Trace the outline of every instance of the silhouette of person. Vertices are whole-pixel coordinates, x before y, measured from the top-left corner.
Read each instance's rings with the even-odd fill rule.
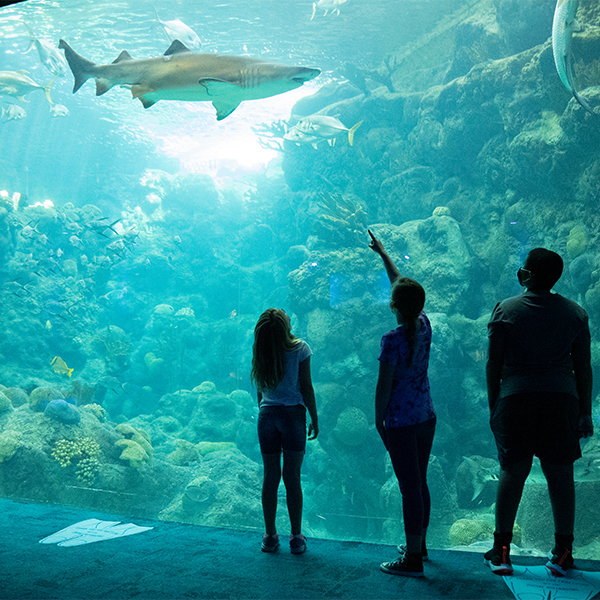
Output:
[[[315,439],[319,432],[315,395],[311,379],[310,362],[311,350],[307,343],[291,334],[290,317],[282,309],[270,308],[263,312],[255,325],[251,379],[256,386],[259,405],[258,434],[264,468],[262,492],[262,504],[266,531],[262,541],[262,551],[273,552],[280,546],[276,525],[277,495],[282,475],[285,484],[288,510],[291,526],[290,549],[295,555],[306,551],[306,539],[301,532],[303,501],[301,482],[301,466],[303,461],[307,436],[306,423],[306,411],[310,414],[311,421],[308,428],[308,439]],[[281,453],[283,453],[283,471],[281,464]]]
[[[390,307],[397,320],[398,327],[383,336],[381,343],[380,363],[375,406],[377,430],[390,456],[401,492],[406,544],[399,546],[400,558],[380,565],[381,570],[390,574],[413,577],[423,577],[423,560],[427,560],[426,535],[430,514],[430,496],[427,484],[427,469],[435,431],[436,419],[429,388],[428,369],[431,339],[431,325],[423,309],[425,300],[425,291],[419,283],[412,279],[401,276],[399,271],[386,252],[381,242],[369,231],[371,238],[370,248],[380,256],[392,285]]]
[[[562,576],[573,566],[572,550],[575,508],[573,462],[581,456],[579,438],[593,435],[591,412],[592,374],[590,358],[590,336],[587,313],[580,306],[551,290],[562,274],[563,262],[558,254],[543,248],[532,249],[517,274],[520,284],[527,289],[522,295],[502,301],[495,307],[488,325],[489,345],[486,373],[491,427],[496,442],[500,465],[500,474],[495,513],[494,547],[485,554],[485,561],[496,574],[505,575],[513,573],[510,554],[513,527],[525,481],[531,469],[533,456],[538,455],[548,486],[555,526],[555,545],[549,555],[547,566],[555,575]]]

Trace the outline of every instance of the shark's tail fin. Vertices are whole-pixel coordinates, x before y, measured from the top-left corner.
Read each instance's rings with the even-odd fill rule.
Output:
[[[316,11],[317,6],[315,2],[313,2],[313,9],[312,14],[310,20],[312,21],[314,18]]]
[[[96,64],[84,58],[74,51],[65,40],[61,39],[59,42],[59,48],[65,50],[65,57],[68,63],[74,77],[74,82],[73,93],[76,93],[81,86],[91,77],[94,77],[94,71],[96,68]]]
[[[362,119],[361,121],[357,123],[349,130],[348,131],[348,138],[350,146],[354,145],[353,144],[354,134],[363,122]]]

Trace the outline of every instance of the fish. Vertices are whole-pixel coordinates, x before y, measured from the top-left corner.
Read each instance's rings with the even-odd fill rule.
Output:
[[[31,28],[25,22],[24,24],[29,33],[30,38],[29,45],[25,53],[26,54],[35,47],[38,53],[40,61],[48,71],[54,75],[59,76],[64,75],[68,68],[65,58],[61,52],[49,42],[42,39],[36,38]]]
[[[59,104],[54,104],[50,109],[50,116],[54,118],[61,117],[65,117],[69,115],[69,111],[68,108],[63,105]]]
[[[121,221],[120,218],[111,223],[107,223],[107,217],[101,217],[100,219],[87,222],[85,226],[99,235],[108,238],[105,234],[106,230],[110,230],[118,236],[118,232],[112,227]]]
[[[573,96],[578,103],[588,112],[593,115],[595,114],[588,102],[579,95],[573,84],[573,57],[571,45],[573,32],[580,29],[579,25],[576,19],[576,15],[579,5],[579,0],[558,0],[556,6],[554,14],[552,32],[552,45],[555,64],[557,71],[561,81],[565,87]]]
[[[55,356],[50,362],[51,365],[54,372],[58,374],[66,374],[70,378],[74,370],[73,368],[68,368],[64,360],[58,356]]]
[[[201,48],[201,41],[198,35],[188,26],[180,20],[176,19],[167,21],[162,21],[159,17],[155,7],[155,13],[157,19],[164,29],[166,34],[171,41],[179,40],[188,47],[197,48]]]
[[[302,119],[284,135],[284,138],[297,143],[310,143],[314,145],[320,141],[325,140],[332,146],[337,138],[342,132],[348,132],[348,140],[350,145],[353,145],[354,134],[363,121],[356,123],[352,128],[348,129],[340,120],[335,117],[315,114]]]
[[[179,40],[174,40],[163,56],[147,59],[135,60],[124,50],[113,63],[108,65],[97,65],[76,53],[65,40],[60,39],[59,46],[63,50],[74,77],[73,94],[90,78],[94,78],[96,83],[96,95],[100,96],[116,85],[131,86],[132,98],[139,98],[145,109],[162,100],[197,101],[211,101],[216,110],[218,122],[227,117],[245,100],[260,99],[280,94],[297,88],[320,74],[320,69],[279,64],[249,57],[211,53],[193,53]]]
[[[475,501],[482,493],[484,488],[489,481],[497,482],[499,479],[496,467],[487,467],[472,458],[464,456],[463,459],[467,464],[470,470],[472,478],[473,495],[470,501]]]
[[[0,71],[0,95],[12,96],[20,101],[25,102],[24,96],[38,89],[44,91],[46,97],[49,103],[53,104],[50,94],[50,89],[56,78],[56,76],[44,87],[38,84],[26,75],[27,71],[23,70],[17,71]]]
[[[12,104],[7,108],[1,108],[1,113],[0,118],[6,121],[17,120],[25,118],[27,114],[25,110],[21,107],[17,105]]]
[[[340,13],[339,7],[343,4],[349,0],[319,0],[313,3],[313,8],[312,15],[310,20],[312,21],[316,13],[317,9],[323,10],[325,11],[323,16],[326,16],[331,10],[331,14],[336,13],[338,16]]]

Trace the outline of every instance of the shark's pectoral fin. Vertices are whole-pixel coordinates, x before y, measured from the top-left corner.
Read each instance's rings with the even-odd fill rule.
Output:
[[[218,121],[222,120],[228,116],[239,106],[240,102],[233,102],[219,101],[215,100],[212,103],[217,113],[217,119]]]
[[[223,80],[211,78],[203,78],[198,81],[198,85],[204,87],[208,96],[217,97],[229,96],[233,93],[239,93],[239,86]]]

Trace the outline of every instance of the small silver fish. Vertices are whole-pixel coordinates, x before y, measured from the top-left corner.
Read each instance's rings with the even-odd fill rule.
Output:
[[[179,19],[163,21],[159,18],[155,7],[156,18],[162,26],[171,42],[177,39],[178,40],[188,47],[199,49],[201,46],[201,41],[198,35],[188,26]]]
[[[325,11],[323,16],[326,16],[330,11],[333,15],[335,12],[338,16],[340,13],[339,7],[347,2],[349,0],[319,0],[313,3],[313,8],[312,15],[310,20],[312,21],[314,19],[317,9]]]
[[[53,118],[62,117],[66,117],[70,114],[68,109],[64,105],[58,104],[56,104],[50,108],[50,116]]]
[[[15,120],[19,120],[25,118],[27,114],[25,110],[21,107],[17,105],[12,104],[6,109],[2,107],[0,118],[6,121]]]
[[[29,33],[30,38],[29,45],[25,53],[28,53],[34,46],[38,53],[40,61],[48,71],[57,76],[62,76],[68,69],[66,61],[61,52],[49,42],[42,39],[36,38],[32,30],[28,25],[24,23]]]

